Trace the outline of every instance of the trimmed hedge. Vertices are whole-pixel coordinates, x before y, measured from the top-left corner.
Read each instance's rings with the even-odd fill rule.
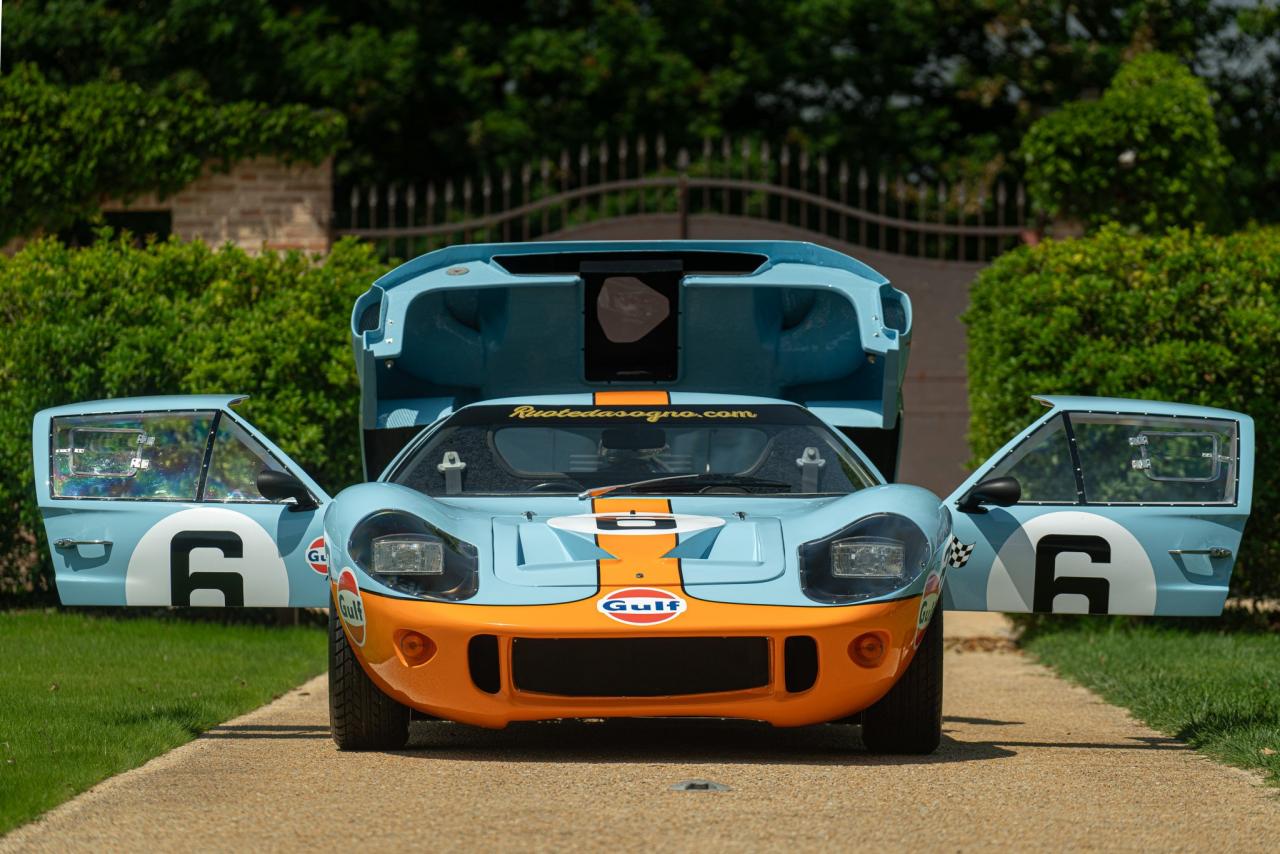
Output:
[[[351,356],[347,319],[354,301],[385,268],[368,246],[343,241],[323,260],[298,254],[251,256],[230,246],[215,250],[200,242],[168,241],[137,249],[124,235],[72,250],[51,239],[36,241],[12,257],[0,256],[0,485],[0,596],[47,589],[48,559],[32,481],[31,421],[35,411],[48,406],[107,397],[183,393],[253,393],[239,410],[330,490],[359,480],[358,387]]]
[[[1027,190],[1036,206],[1051,216],[1076,220],[1091,227],[1112,220],[1158,233],[1167,227],[1222,220],[1224,213],[1221,193],[1230,159],[1220,140],[1208,87],[1177,58],[1160,52],[1140,55],[1121,67],[1100,100],[1073,102],[1037,121],[1027,132],[1020,149],[1026,163]]]
[[[1253,509],[1233,583],[1235,594],[1280,595],[1280,469],[1275,428],[1280,427],[1280,229],[1257,229],[1220,238],[1198,231],[1172,230],[1161,236],[1139,236],[1112,225],[1087,238],[1047,242],[1005,254],[979,276],[963,319],[969,329],[970,442],[976,461],[985,459],[1043,410],[1028,397],[1035,392],[1158,399],[1231,408],[1255,418],[1257,439]]]

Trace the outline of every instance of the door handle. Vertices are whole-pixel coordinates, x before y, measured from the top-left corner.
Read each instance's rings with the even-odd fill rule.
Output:
[[[1224,547],[1212,547],[1203,549],[1173,549],[1169,550],[1169,555],[1198,555],[1203,554],[1215,559],[1228,558],[1232,556],[1232,551]]]
[[[80,539],[60,538],[54,542],[54,546],[59,549],[66,549],[83,545],[98,545],[110,548],[113,544],[111,540],[103,539]]]

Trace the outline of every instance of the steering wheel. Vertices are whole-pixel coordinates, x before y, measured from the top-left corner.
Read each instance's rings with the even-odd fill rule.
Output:
[[[750,494],[748,490],[742,487],[736,486],[716,485],[712,485],[703,488],[698,491],[699,494],[722,494],[743,495]]]

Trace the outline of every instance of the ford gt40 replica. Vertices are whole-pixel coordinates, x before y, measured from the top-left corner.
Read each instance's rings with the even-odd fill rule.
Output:
[[[104,400],[44,410],[33,422],[36,481],[61,599],[67,605],[329,606],[332,735],[341,748],[395,748],[405,744],[413,714],[499,728],[513,721],[590,717],[687,716],[754,719],[782,726],[856,721],[871,751],[927,753],[940,743],[942,676],[942,609],[1111,614],[1218,615],[1251,503],[1253,421],[1237,412],[1151,401],[1045,396],[1043,414],[946,497],[896,482],[901,387],[913,328],[909,298],[871,268],[842,254],[805,243],[683,241],[459,246],[427,254],[386,274],[355,302],[351,343],[362,390],[361,435],[366,481],[331,497],[278,447],[234,412],[235,395]]]

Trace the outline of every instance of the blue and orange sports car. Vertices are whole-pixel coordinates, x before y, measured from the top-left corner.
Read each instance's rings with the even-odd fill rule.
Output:
[[[1187,615],[1219,614],[1251,501],[1254,433],[1249,417],[1225,410],[1137,400],[1043,397],[1043,415],[943,499],[922,488],[894,482],[901,390],[912,332],[911,301],[874,270],[843,254],[804,243],[679,241],[458,246],[424,255],[381,277],[354,305],[350,332],[362,393],[362,442],[367,481],[330,498],[301,468],[233,411],[234,395],[125,399],[61,406],[36,415],[33,442],[37,484],[60,595],[66,605],[329,606],[332,735],[343,749],[403,746],[412,714],[498,728],[512,721],[579,717],[691,716],[756,719],[783,726],[854,720],[872,751],[926,753],[939,745],[942,689],[941,609]]]

